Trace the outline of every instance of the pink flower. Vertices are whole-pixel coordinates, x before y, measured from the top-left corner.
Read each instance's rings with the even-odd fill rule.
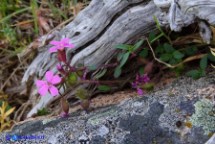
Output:
[[[60,71],[63,69],[61,65],[59,64],[56,65],[56,66],[59,72]]]
[[[138,95],[142,96],[144,93],[144,92],[141,88],[137,88],[137,91]]]
[[[150,78],[146,75],[148,74],[141,75],[137,74],[136,77],[136,81],[139,83],[146,83],[150,81]]]
[[[136,78],[134,82],[132,82],[132,88],[137,88],[139,84],[140,85],[144,84],[150,81],[150,78],[146,75],[148,74],[141,75],[137,74],[136,77]]]
[[[52,71],[47,71],[45,75],[46,81],[42,80],[37,80],[36,82],[36,86],[37,86],[39,90],[38,93],[42,96],[46,95],[48,91],[49,92],[50,92],[52,96],[55,96],[59,94],[59,92],[56,86],[53,86],[60,83],[61,82],[61,78],[57,75],[54,75]]]
[[[65,117],[69,117],[69,116],[68,112],[64,112],[64,111],[60,113],[60,117],[67,118]]]
[[[138,95],[143,95],[144,93],[144,91],[140,88],[142,84],[143,85],[149,82],[150,80],[150,79],[147,74],[141,75],[137,74],[136,77],[135,81],[131,83],[133,89],[134,87],[137,91]]]
[[[64,38],[59,41],[51,41],[50,44],[55,45],[49,49],[50,54],[51,53],[56,52],[59,50],[60,51],[62,51],[66,48],[64,47],[70,48],[74,48],[74,45],[69,43],[69,39],[68,38]]]

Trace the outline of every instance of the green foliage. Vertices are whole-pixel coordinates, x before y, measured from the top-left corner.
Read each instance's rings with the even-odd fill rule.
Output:
[[[111,90],[111,87],[110,87],[106,85],[99,85],[98,88],[99,91],[103,92],[107,92]]]
[[[211,52],[212,53],[210,53],[208,58],[212,61],[215,62],[215,48],[210,48]],[[213,65],[212,66],[214,69],[215,67],[214,65]]]
[[[198,50],[195,46],[189,46],[191,47],[186,47],[185,49],[185,53],[188,57],[189,56],[196,54]]]
[[[148,55],[148,49],[144,48],[139,54],[140,57],[146,58]]]
[[[97,67],[95,66],[88,66],[87,68],[91,71],[97,70]]]
[[[182,59],[185,55],[181,52],[180,51],[175,49],[174,47],[173,49],[173,46],[167,43],[162,44],[164,45],[160,45],[155,49],[155,53],[159,55],[157,56],[161,56],[160,57],[159,59],[172,65],[182,62]]]
[[[77,83],[78,77],[76,73],[71,73],[68,77],[67,81],[69,85],[73,85]]]
[[[185,67],[184,66],[183,64],[180,65],[172,70],[175,72],[176,76],[180,76],[183,72]]]
[[[114,71],[114,77],[117,78],[121,75],[122,69],[123,66],[125,65],[129,58],[129,56],[140,48],[144,41],[145,40],[141,40],[139,41],[135,44],[133,45],[123,44],[119,44],[115,46],[115,48],[123,50],[123,52],[118,54],[117,56],[117,60],[120,62],[119,66],[116,67]],[[147,53],[146,51],[142,51],[143,56],[144,55],[148,55],[145,53]]]
[[[154,88],[154,84],[152,83],[148,83],[144,84],[142,88],[147,91],[152,91]]]
[[[143,75],[144,73],[144,67],[140,67],[139,72],[140,75]]]
[[[194,79],[200,79],[198,78],[202,77],[206,75],[205,69],[206,70],[208,63],[208,55],[207,55],[203,57],[202,57],[200,61],[200,68],[199,69],[191,70],[186,73],[186,75],[193,78]]]
[[[194,79],[198,79],[203,76],[204,76],[204,74],[202,70],[200,69],[196,69],[198,70],[190,70],[190,71],[186,73],[186,75],[193,78]]]
[[[122,70],[121,67],[117,66],[114,71],[114,77],[117,78],[121,75]]]
[[[88,99],[88,91],[86,89],[82,88],[81,88],[77,90],[75,94],[76,97],[81,100],[85,100]]]
[[[41,116],[49,114],[48,110],[44,108],[40,109],[39,109],[37,113],[38,116]]]
[[[124,66],[128,59],[130,54],[131,53],[127,52],[122,56],[119,67],[122,68]]]
[[[96,80],[97,79],[98,79],[104,76],[107,71],[107,69],[103,69],[105,70],[102,70],[99,72],[94,76]]]
[[[214,105],[210,100],[206,99],[203,99],[199,101],[194,104],[195,108],[195,113],[191,116],[190,120],[193,125],[200,127],[202,127],[205,132],[205,134],[207,134],[211,132],[215,132],[215,109]]]
[[[150,41],[151,44],[157,40],[162,37],[165,37],[171,45],[172,43],[172,42],[169,36],[167,36],[160,26],[160,25],[157,18],[155,16],[153,17],[156,24],[156,26],[160,32],[160,34],[154,38],[154,39]]]
[[[142,44],[143,44],[144,40],[142,40],[138,41],[135,45],[121,44],[119,44],[114,47],[118,49],[125,50],[127,52],[131,53],[137,51],[135,50],[139,49]]]

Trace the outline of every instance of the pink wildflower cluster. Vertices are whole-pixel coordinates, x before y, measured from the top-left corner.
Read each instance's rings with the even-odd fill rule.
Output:
[[[147,74],[141,75],[137,74],[136,77],[135,81],[133,82],[132,83],[132,88],[136,88],[138,95],[143,95],[144,93],[143,89],[140,87],[144,84],[145,84],[150,81],[150,79]]]
[[[38,80],[36,81],[36,85],[38,89],[38,93],[42,96],[45,96],[48,92],[53,96],[59,95],[59,91],[57,87],[55,86],[57,85],[62,81],[61,77],[58,75],[53,75],[55,74],[51,71],[47,71],[45,75],[45,79],[47,80]],[[49,49],[49,52],[52,53],[57,52],[58,58],[59,61],[62,62],[66,63],[66,57],[65,48],[74,48],[74,45],[70,43],[68,38],[64,38],[59,41],[51,41],[50,44],[55,45]],[[57,65],[57,69],[60,71],[63,71],[63,67],[62,69],[61,65]]]

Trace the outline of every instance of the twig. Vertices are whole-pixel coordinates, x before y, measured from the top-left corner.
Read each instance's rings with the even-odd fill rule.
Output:
[[[9,81],[16,72],[20,67],[23,63],[24,62],[20,62],[20,63],[14,70],[11,74],[3,84],[1,87],[1,91],[3,91],[4,88]],[[24,60],[22,61],[25,61],[27,60],[27,58]]]
[[[167,68],[175,68],[185,63],[195,60],[200,59],[206,55],[208,54],[201,54],[193,56],[187,58],[181,62],[175,65],[171,65],[167,63],[162,61],[156,57],[154,52],[147,38],[146,40],[152,52],[154,59],[160,63],[161,63],[167,66]],[[164,69],[166,69],[165,67]]]
[[[179,66],[185,63],[195,60],[200,59],[208,54],[198,54],[200,55],[195,55],[187,58],[181,62],[177,64],[172,66],[172,68],[178,67]]]
[[[152,52],[154,59],[160,63],[164,64],[165,65],[170,68],[174,68],[175,67],[167,63],[162,61],[156,57],[154,52],[147,38],[146,39],[146,40]]]

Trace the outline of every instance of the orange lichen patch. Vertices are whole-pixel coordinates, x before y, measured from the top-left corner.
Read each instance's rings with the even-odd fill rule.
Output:
[[[189,127],[187,128],[192,128],[192,123],[190,122],[185,122],[185,126]]]

